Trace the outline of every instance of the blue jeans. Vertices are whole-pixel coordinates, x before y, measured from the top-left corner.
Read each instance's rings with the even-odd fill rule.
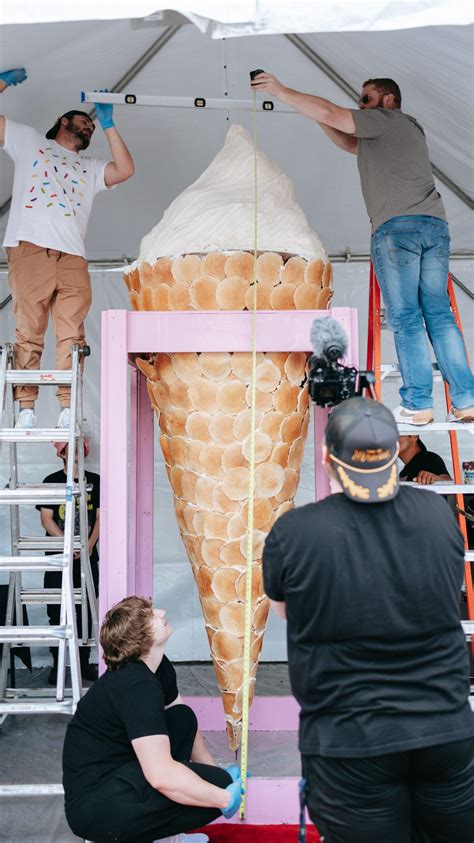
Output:
[[[403,385],[400,392],[402,406],[412,410],[432,408],[432,370],[428,340],[432,343],[438,365],[444,379],[449,384],[452,403],[455,408],[460,409],[474,406],[474,378],[469,368],[463,339],[451,312],[447,287],[450,237],[447,223],[442,219],[425,215],[393,217],[377,228],[371,239],[371,255],[377,278],[385,303],[389,327],[393,331]]]

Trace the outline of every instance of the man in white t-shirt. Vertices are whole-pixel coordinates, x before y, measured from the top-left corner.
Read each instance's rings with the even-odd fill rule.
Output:
[[[16,323],[14,352],[16,369],[39,369],[50,310],[56,334],[56,367],[63,370],[71,367],[71,345],[85,343],[84,321],[91,303],[91,284],[85,254],[84,240],[93,201],[96,194],[130,178],[134,172],[133,158],[114,125],[112,104],[95,104],[97,117],[110,145],[111,157],[109,161],[86,157],[82,153],[89,145],[95,126],[86,112],[72,110],[61,116],[45,136],[31,127],[17,123],[0,115],[0,143],[14,162],[15,169],[10,214],[3,245],[8,259],[10,286]],[[36,427],[35,402],[38,390],[34,385],[16,386],[15,395],[20,407],[17,426],[30,429]],[[70,387],[58,386],[57,395],[61,408],[57,427],[69,427]],[[21,68],[0,73],[0,94],[9,86],[25,82],[27,73]]]

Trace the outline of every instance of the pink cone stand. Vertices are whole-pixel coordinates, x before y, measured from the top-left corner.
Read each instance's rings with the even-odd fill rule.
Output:
[[[252,312],[133,312],[113,309],[102,313],[101,368],[101,514],[99,611],[101,619],[113,604],[130,594],[153,595],[153,520],[154,418],[148,395],[145,376],[135,367],[134,360],[137,354],[156,352],[252,351]],[[344,327],[350,341],[345,363],[358,365],[358,338],[357,311],[352,308],[335,308],[325,311],[259,311],[257,318],[257,351],[311,351],[309,340],[311,326],[314,319],[332,316]],[[298,815],[297,778],[254,778],[249,789],[246,821],[250,824],[295,823]],[[254,731],[296,731],[298,727],[298,705],[292,697],[255,697],[250,713],[250,729]],[[196,711],[202,731],[224,731],[221,698],[193,697],[187,700]],[[329,489],[326,475],[321,464],[321,453],[327,410],[314,406],[315,456],[315,495],[317,500],[327,496]]]

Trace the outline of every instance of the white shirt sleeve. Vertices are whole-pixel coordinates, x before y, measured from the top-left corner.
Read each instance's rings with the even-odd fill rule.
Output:
[[[108,187],[105,182],[105,169],[108,163],[112,163],[111,162],[98,159],[93,159],[94,169],[94,193],[96,194],[101,192],[107,190],[113,189],[116,185],[112,185],[111,187]]]
[[[36,129],[26,125],[18,123],[6,117],[5,122],[5,139],[3,148],[6,153],[11,157],[13,161],[17,160],[27,142],[44,142],[44,137],[39,134]]]

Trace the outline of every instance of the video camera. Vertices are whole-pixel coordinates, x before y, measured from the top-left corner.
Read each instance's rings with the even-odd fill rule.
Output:
[[[345,400],[357,395],[361,396],[364,389],[368,390],[371,397],[376,399],[374,387],[375,380],[374,373],[366,371],[360,372],[356,367],[343,365],[338,361],[345,356],[348,346],[348,337],[341,325],[333,317],[325,317],[314,320],[310,334],[311,344],[314,352],[308,360],[307,369],[308,390],[311,398],[319,407],[333,407]]]

